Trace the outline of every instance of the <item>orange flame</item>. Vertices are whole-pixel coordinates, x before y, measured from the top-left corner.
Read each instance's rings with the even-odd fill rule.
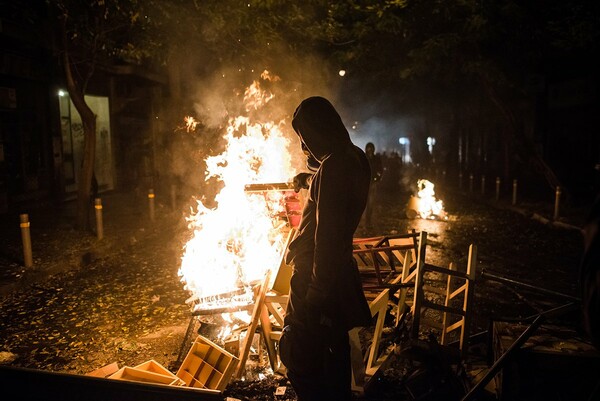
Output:
[[[277,218],[284,210],[283,196],[277,191],[268,192],[267,195],[245,192],[246,184],[281,182],[288,182],[295,175],[289,150],[290,141],[283,132],[284,122],[256,122],[245,116],[230,119],[224,136],[227,146],[223,153],[206,159],[206,179],[216,178],[225,185],[215,197],[217,208],[209,209],[199,200],[196,210],[188,217],[189,227],[193,232],[193,237],[185,245],[179,273],[197,308],[235,307],[250,302],[253,294],[250,286],[264,278],[267,271],[278,266],[285,244],[286,222]],[[273,95],[261,90],[259,83],[255,81],[251,86],[251,96],[245,96],[246,109],[257,108],[272,99]]]
[[[431,219],[438,218],[447,219],[447,215],[444,209],[443,202],[435,198],[434,184],[426,179],[418,179],[417,185],[419,189],[417,194],[418,200],[418,213],[421,218],[426,219]]]

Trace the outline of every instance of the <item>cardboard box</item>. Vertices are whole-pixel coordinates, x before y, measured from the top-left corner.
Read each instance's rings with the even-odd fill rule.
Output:
[[[237,357],[202,336],[198,336],[192,345],[187,355],[176,374],[176,376],[184,381],[186,386],[191,387],[217,390],[221,391],[225,389],[239,361]]]

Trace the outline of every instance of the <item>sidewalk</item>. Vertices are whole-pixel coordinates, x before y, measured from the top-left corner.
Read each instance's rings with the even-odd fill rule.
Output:
[[[165,223],[174,223],[182,217],[176,216],[172,210],[161,202],[155,200],[155,222],[150,221],[148,200],[131,193],[112,192],[101,195],[102,203],[102,216],[104,236],[102,240],[97,239],[95,228],[96,224],[93,208],[90,220],[93,231],[85,232],[74,229],[76,217],[76,201],[68,201],[59,205],[42,204],[24,211],[29,217],[33,265],[29,268],[24,267],[24,258],[22,236],[20,225],[19,213],[6,213],[0,221],[0,298],[15,290],[41,281],[51,275],[85,266],[98,259],[115,252],[127,245],[141,240],[148,231],[156,228]]]
[[[457,187],[451,186],[443,189],[443,191],[450,192],[467,198],[471,201],[484,203],[491,207],[508,210],[515,212],[549,226],[556,228],[574,230],[580,231],[585,223],[588,214],[591,209],[593,199],[587,204],[569,205],[563,199],[559,206],[558,218],[554,220],[554,199],[549,199],[546,201],[534,201],[526,198],[518,199],[515,204],[512,203],[511,194],[502,194],[497,201],[495,198],[495,193],[487,193],[483,195],[479,192],[475,190],[471,191],[467,188],[460,189]]]

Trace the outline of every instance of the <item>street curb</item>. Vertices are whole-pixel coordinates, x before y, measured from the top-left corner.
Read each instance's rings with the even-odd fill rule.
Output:
[[[489,200],[471,196],[466,192],[459,190],[452,190],[450,191],[466,197],[473,201],[478,201],[496,209],[513,211],[526,217],[537,221],[543,224],[556,228],[580,231],[582,231],[582,227],[563,221],[550,219],[540,214],[521,207],[506,204],[502,202]]]

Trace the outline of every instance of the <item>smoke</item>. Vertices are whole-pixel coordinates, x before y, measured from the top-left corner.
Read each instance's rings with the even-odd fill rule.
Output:
[[[413,136],[413,128],[414,121],[410,118],[399,118],[371,117],[364,121],[356,120],[352,122],[352,127],[349,127],[349,131],[353,136],[353,140],[356,145],[364,149],[365,145],[369,142],[373,143],[377,153],[386,152],[396,152],[400,150],[399,138],[404,137],[409,138]]]
[[[337,108],[352,135],[350,113],[344,113],[343,99],[338,95],[345,80],[338,75],[339,66],[333,66],[315,52],[292,50],[290,44],[269,40],[262,49],[245,41],[243,37],[236,37],[228,27],[228,19],[217,18],[219,14],[215,12],[212,19],[201,18],[202,23],[197,26],[182,24],[165,26],[165,40],[173,40],[167,47],[173,49],[169,54],[168,61],[170,100],[172,106],[165,111],[163,130],[164,138],[162,171],[188,195],[195,196],[201,194],[208,197],[215,192],[215,183],[206,183],[204,159],[223,152],[224,143],[222,138],[229,119],[245,114],[257,122],[273,121],[278,124],[290,140],[290,151],[294,166],[298,171],[306,170],[306,158],[301,150],[299,141],[291,126],[291,118],[296,108],[304,98],[312,96],[324,96]],[[243,102],[244,92],[255,80],[274,97],[261,109],[246,111]],[[192,116],[199,122],[195,132],[188,132],[184,127],[185,116]],[[192,9],[172,10],[182,13],[180,21],[190,20],[183,13],[192,13]],[[191,38],[197,37],[199,32],[205,43],[192,42]],[[271,79],[260,78],[264,70],[270,71]],[[214,43],[214,48],[206,47],[206,43]],[[236,13],[247,12],[235,9],[230,11]],[[169,18],[175,22],[179,18]]]
[[[193,74],[197,69],[189,68],[192,61],[186,60],[186,65],[181,66],[181,81],[186,83],[185,93],[187,100],[180,109],[171,110],[177,123],[172,137],[170,173],[188,188],[188,193],[203,193],[206,197],[215,193],[214,183],[204,184],[205,166],[202,160],[223,152],[225,144],[222,138],[229,119],[239,116],[249,116],[253,122],[273,122],[278,124],[290,141],[289,151],[292,155],[293,167],[298,171],[306,171],[306,158],[301,149],[299,140],[291,126],[291,119],[296,108],[303,99],[310,96],[322,96],[331,100],[335,106],[337,100],[335,95],[336,89],[334,85],[328,84],[330,71],[326,64],[313,56],[303,58],[282,56],[268,63],[260,62],[243,65],[220,66],[209,72],[203,71],[199,74]],[[268,103],[256,109],[246,110],[244,102],[244,92],[255,82],[259,83],[261,89],[268,91],[272,96]],[[183,118],[189,114],[199,122],[195,132],[186,132],[183,128]]]

